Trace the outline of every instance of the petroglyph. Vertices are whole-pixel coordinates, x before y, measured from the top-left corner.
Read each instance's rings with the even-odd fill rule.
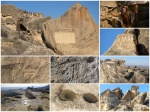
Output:
[[[49,58],[45,58],[31,57],[3,57],[2,60],[2,68],[1,66],[2,72],[2,82],[5,83],[31,83],[29,82],[36,83],[44,83],[49,82]]]

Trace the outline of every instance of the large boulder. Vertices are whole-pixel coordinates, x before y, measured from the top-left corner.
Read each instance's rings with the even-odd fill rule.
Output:
[[[134,98],[131,102],[132,105],[138,104],[142,104],[143,105],[146,99],[147,95],[147,93],[145,92],[143,93],[141,93]]]

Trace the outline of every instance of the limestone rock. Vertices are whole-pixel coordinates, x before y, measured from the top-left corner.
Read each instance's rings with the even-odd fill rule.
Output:
[[[138,90],[139,87],[137,86],[133,86],[132,85],[131,90],[127,90],[127,91],[123,96],[122,89],[119,88],[119,87],[113,90],[108,89],[101,93],[100,100],[100,108],[101,106],[100,110],[103,111],[149,111],[149,95],[148,97],[146,96],[150,93],[142,92],[144,93],[139,93]]]
[[[27,93],[26,91],[25,96],[30,99],[35,99],[36,98],[32,93],[28,92]]]
[[[24,10],[16,8],[15,6],[9,5],[2,5],[2,25],[3,23],[2,29],[3,29],[5,33],[3,33],[2,38],[8,37],[7,39],[3,39],[2,44],[2,55],[22,55],[20,54],[29,55],[57,55],[84,55],[88,54],[97,55],[99,54],[99,31],[98,26],[94,21],[89,12],[87,8],[83,6],[79,3],[72,5],[71,7],[68,11],[61,16],[55,19],[53,19],[50,17],[44,17],[44,15],[40,13],[28,12]],[[4,26],[9,28],[10,32],[7,36],[7,31],[5,31]],[[32,49],[36,47],[39,49]],[[27,45],[23,44],[27,43]],[[41,50],[44,49],[44,51]]]
[[[94,83],[99,82],[99,64],[98,57],[51,57],[51,82],[56,83]]]
[[[131,19],[132,24],[131,27],[149,27],[149,16],[148,18],[149,10],[149,2],[145,1],[147,2],[133,1],[135,2],[131,1],[101,1],[100,4],[100,24],[101,22],[100,26],[104,28],[119,27],[117,28],[122,27],[123,27],[123,20],[121,16],[117,17],[113,16],[109,13],[109,10],[112,9],[112,10],[116,15],[119,12],[121,12],[121,5],[124,5],[122,4],[127,3],[130,10],[132,21]],[[137,16],[134,15],[135,11],[135,4],[139,5],[138,6],[138,12]]]
[[[148,74],[149,72],[147,70],[141,71],[138,70],[133,68],[134,67],[130,67],[130,69],[125,66],[125,62],[124,60],[116,59],[110,60],[112,59],[107,59],[105,60],[101,60],[100,63],[101,61],[100,68],[100,75],[101,73],[100,82],[103,83],[130,83],[128,82],[133,83],[148,83],[149,81],[148,77],[149,78]],[[142,67],[137,67],[140,69],[142,69]],[[134,72],[131,72],[132,71]]]
[[[131,102],[132,105],[137,104],[144,104],[145,101],[147,96],[147,93],[141,93],[135,97]]]
[[[108,89],[107,90],[101,93],[101,95],[100,100],[101,98],[100,103],[101,105],[100,110],[105,111],[109,110],[113,108],[119,104],[120,102],[119,98],[120,96],[119,97],[120,93],[119,95],[115,92],[111,91]]]
[[[149,30],[145,29],[135,29],[131,31],[131,29],[129,29],[125,31],[124,34],[119,34],[116,38],[114,42],[110,48],[103,54],[105,55],[149,55]]]
[[[120,106],[116,107],[115,111],[133,111],[133,108],[131,106],[127,105],[118,105]]]
[[[49,58],[44,57],[46,58],[30,57],[3,57],[2,59],[1,74],[2,72],[1,80],[2,78],[2,83],[33,83],[44,83],[49,82]]]
[[[7,18],[6,21],[7,24],[16,24],[15,21],[15,19],[9,18]]]
[[[99,92],[99,86],[96,84],[52,84],[51,87],[52,91],[51,96],[51,110],[54,111],[86,111],[98,111],[99,109],[99,95],[98,90]],[[63,101],[62,99],[63,97]],[[64,99],[65,97],[65,101]],[[86,89],[87,88],[89,89]]]
[[[135,104],[133,109],[135,110],[133,111],[149,111],[149,107],[144,105],[139,104]]]
[[[8,17],[12,16],[12,18],[17,18],[18,16],[18,10],[15,6],[11,5],[1,5],[2,16],[4,17]]]

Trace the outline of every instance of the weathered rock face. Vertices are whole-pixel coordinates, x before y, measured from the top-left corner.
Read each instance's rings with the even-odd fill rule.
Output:
[[[124,60],[114,59],[110,60],[112,59],[108,59],[104,60],[101,60],[100,63],[100,82],[103,83],[148,83],[149,81],[149,72],[148,68],[143,69],[142,67],[134,68],[136,67],[127,67],[125,66],[125,62]]]
[[[122,95],[122,93],[120,94],[117,94],[117,92],[111,91],[108,89],[106,91],[102,92],[100,97],[101,101],[100,99],[101,106],[100,104],[101,107],[99,108],[104,111],[109,110],[113,108],[119,104],[120,102],[119,98],[121,94]]]
[[[149,55],[149,30],[147,29],[128,29],[123,33],[125,34],[119,34],[116,38],[114,42],[110,48],[103,54],[106,55]]]
[[[58,83],[98,83],[99,81],[99,58],[97,57],[51,57],[51,82]]]
[[[51,87],[52,91],[51,96],[51,110],[54,111],[73,111],[98,111],[99,109],[99,86],[96,84],[52,84]]]
[[[37,54],[42,55],[48,54],[53,55],[57,54],[61,55],[65,54],[72,55],[78,55],[87,54],[98,55],[99,53],[99,44],[98,40],[99,36],[99,32],[98,25],[96,24],[88,11],[88,9],[80,4],[81,3],[76,3],[78,4],[73,5],[66,13],[59,17],[55,19],[53,19],[49,17],[44,18],[44,15],[39,13],[28,12],[20,9],[18,9],[14,6],[10,5],[2,5],[2,54],[5,55],[18,55],[24,54],[24,55],[28,54],[33,55]],[[19,48],[17,43],[16,42],[20,44]],[[26,46],[23,44],[28,43]],[[39,49],[34,49],[36,47]],[[42,51],[41,49],[46,49]],[[10,29],[5,29],[8,28]]]
[[[139,87],[137,86],[132,86],[131,90],[129,90],[123,95],[122,91],[119,87],[111,91],[112,90],[108,89],[101,93],[100,100],[100,108],[101,106],[100,110],[103,111],[134,111],[132,110],[137,111],[149,111],[149,101],[148,103],[149,97],[147,97],[148,93],[139,93],[137,88]],[[119,90],[120,92],[117,91]],[[137,93],[139,94],[134,94]],[[120,97],[121,95],[121,99]]]
[[[101,13],[100,18],[100,27],[108,28],[113,27],[123,27],[123,21],[122,16],[116,17],[110,14],[109,11],[111,9],[113,9],[113,12],[116,14],[121,11],[121,9],[120,5],[122,5],[126,2],[120,1],[101,1],[100,4],[100,15]],[[149,25],[149,2],[141,1],[126,1],[128,2],[128,6],[131,12],[130,11],[131,15],[131,27],[147,27],[148,29]],[[135,4],[139,5],[138,6],[138,12],[137,16],[134,15],[135,11]]]
[[[49,81],[49,58],[30,57],[3,57],[1,63],[2,61],[1,71],[1,75],[2,83],[34,83],[48,83]]]

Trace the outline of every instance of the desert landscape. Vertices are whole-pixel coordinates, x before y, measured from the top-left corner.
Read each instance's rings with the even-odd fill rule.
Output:
[[[7,87],[6,87],[2,85],[1,92],[1,110],[4,111],[49,111],[50,107],[49,108],[50,104],[49,103],[50,99],[49,95],[50,93],[49,89],[50,89],[49,85],[40,85],[40,87],[34,87],[34,85],[32,85],[29,87],[17,87],[17,85],[16,84],[13,88],[12,85],[7,85]],[[10,86],[12,87],[9,87]]]
[[[1,39],[1,54],[4,55],[90,55],[88,54],[94,55],[98,55],[99,53],[99,28],[97,23],[96,23],[88,10],[88,8],[82,5],[78,2],[76,4],[72,4],[68,10],[63,14],[56,18],[52,18],[50,13],[48,17],[45,17],[43,13],[28,12],[28,11],[21,9],[18,8],[13,5],[7,4],[3,4],[3,2],[2,1],[1,10],[2,8],[1,17],[1,34],[2,32]],[[51,1],[49,1],[48,4],[51,4]],[[43,8],[45,7],[41,6],[39,7]],[[35,4],[36,6],[36,1]]]
[[[49,73],[49,57],[2,57],[1,60],[1,82],[4,83],[48,83],[49,81],[50,74]]]
[[[145,65],[135,65],[135,64],[131,62],[133,65],[128,66],[124,64],[128,62],[125,59],[113,58],[112,59],[108,57],[108,59],[103,59],[103,57],[100,61],[100,82],[103,83],[149,83],[149,66],[147,65],[143,66]],[[142,63],[142,58],[140,59],[136,59],[136,57],[131,57],[130,60],[135,60],[139,62],[140,63]],[[148,56],[147,58],[143,57],[147,62],[148,64]]]
[[[70,57],[72,56],[65,57],[61,57],[57,56],[59,57],[51,57],[51,82],[54,83],[98,83],[99,81],[99,58],[97,57],[92,56],[82,57],[75,57],[77,56]]]
[[[98,111],[99,109],[99,85],[97,84],[52,84],[51,87],[51,110],[54,111]]]
[[[140,86],[134,85],[128,90],[126,89],[126,93],[124,94],[122,90],[123,89],[119,87],[121,85],[117,85],[119,86],[111,91],[109,88],[104,91],[101,92],[100,99],[100,110],[103,111],[146,111],[148,112],[149,110],[149,92],[139,92],[139,89],[142,89],[138,87]],[[146,90],[150,87],[148,86],[144,86],[147,88],[145,88]],[[129,86],[127,85],[123,85],[127,87],[126,88]],[[104,86],[106,85],[101,85]]]

